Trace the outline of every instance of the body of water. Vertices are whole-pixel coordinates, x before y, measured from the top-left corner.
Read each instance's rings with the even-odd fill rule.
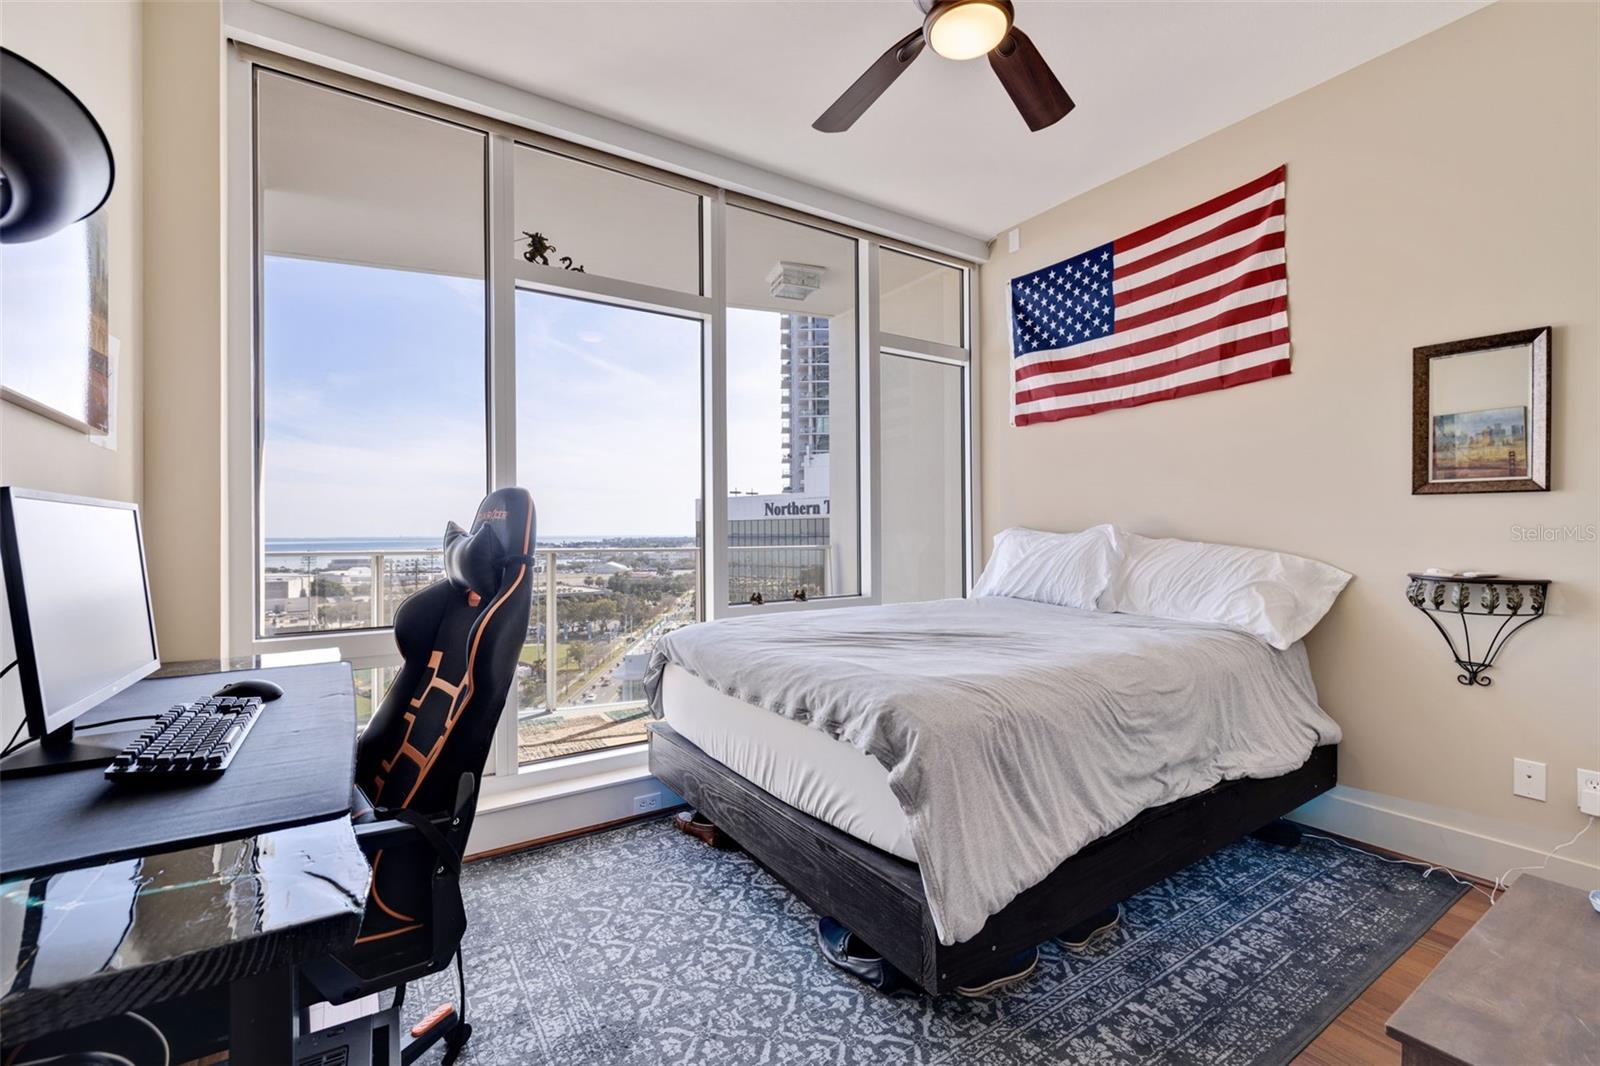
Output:
[[[376,551],[391,552],[423,551],[442,547],[442,537],[355,537],[333,538],[268,538],[264,541],[267,552],[293,552],[313,554],[362,553]],[[603,546],[608,547],[649,546],[674,547],[694,547],[693,541],[680,535],[653,537],[633,535],[540,535],[537,539],[537,547]]]

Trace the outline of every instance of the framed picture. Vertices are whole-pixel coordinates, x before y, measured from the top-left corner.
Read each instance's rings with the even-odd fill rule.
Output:
[[[1546,327],[1415,348],[1413,371],[1413,494],[1548,491],[1551,486],[1550,406],[1552,329]]]
[[[107,435],[111,424],[112,392],[108,322],[107,229],[103,210],[40,240],[0,246],[0,349],[5,353],[0,373],[0,394],[5,400],[89,434]]]

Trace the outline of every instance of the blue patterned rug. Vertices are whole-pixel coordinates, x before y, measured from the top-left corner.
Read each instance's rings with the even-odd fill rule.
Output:
[[[476,1064],[747,1066],[751,1064],[952,1064],[990,1066],[1054,1063],[1286,1063],[1443,913],[1464,890],[1450,881],[1309,838],[1292,850],[1246,839],[1127,901],[1123,924],[1079,954],[1048,944],[1032,979],[990,999],[879,994],[830,967],[816,949],[814,914],[741,852],[716,852],[659,821],[650,821],[469,865],[464,872],[469,922],[465,944],[472,1039],[461,1062]],[[407,1018],[454,996],[453,969],[414,986]]]

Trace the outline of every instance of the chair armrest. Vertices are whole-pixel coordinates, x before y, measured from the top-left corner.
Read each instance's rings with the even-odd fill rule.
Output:
[[[367,856],[386,847],[393,847],[422,840],[422,833],[411,824],[394,817],[395,812],[385,809],[378,809],[376,821],[355,823],[353,827],[358,844]],[[428,819],[443,835],[450,827],[452,817],[448,814],[437,814]]]
[[[455,811],[428,815],[405,808],[373,808],[374,821],[354,823],[356,839],[364,854],[371,855],[382,848],[420,841],[430,846],[439,862],[453,873],[459,872],[466,841],[463,814],[475,794],[475,777],[470,773],[464,773],[459,780]]]

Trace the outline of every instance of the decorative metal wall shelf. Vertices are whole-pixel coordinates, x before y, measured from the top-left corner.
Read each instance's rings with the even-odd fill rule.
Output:
[[[1496,576],[1470,577],[1416,573],[1409,573],[1407,600],[1428,618],[1446,641],[1457,664],[1464,672],[1457,677],[1458,684],[1488,686],[1493,682],[1486,674],[1512,635],[1543,615],[1550,581],[1543,579],[1515,579]],[[1471,617],[1487,617],[1499,620],[1477,659],[1473,658]],[[1460,621],[1461,641],[1459,646],[1441,618],[1455,615]],[[1483,623],[1482,630],[1486,632],[1492,623]]]

